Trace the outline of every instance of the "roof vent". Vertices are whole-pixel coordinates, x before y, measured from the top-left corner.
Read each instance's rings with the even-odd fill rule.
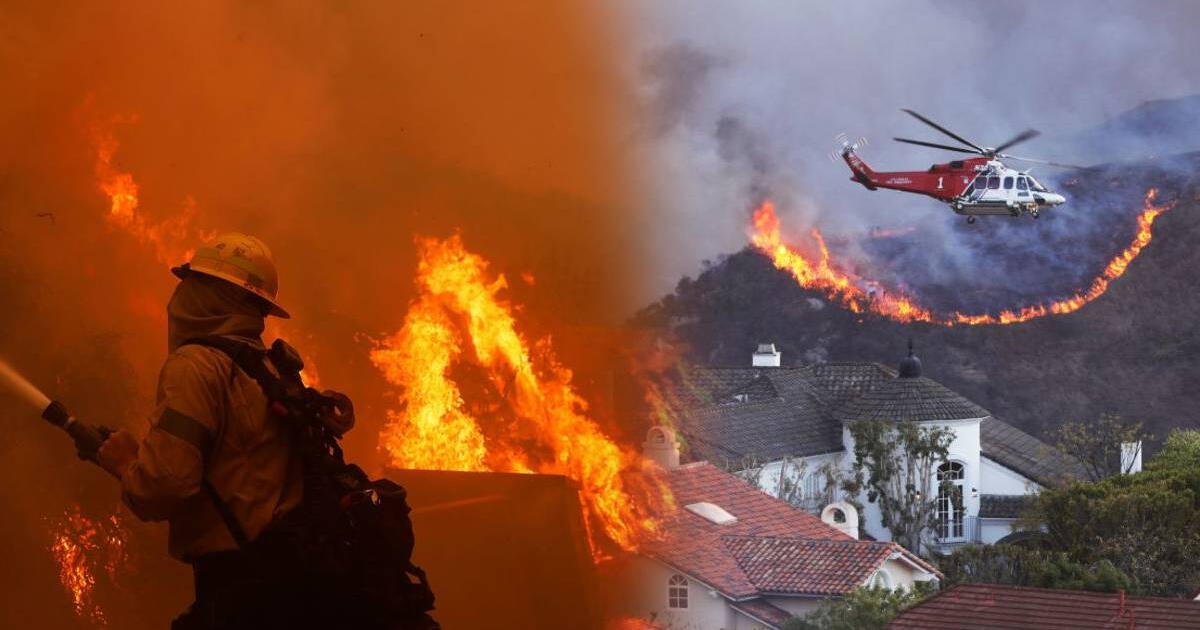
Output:
[[[709,502],[698,502],[685,506],[688,510],[717,525],[727,525],[736,523],[738,519],[721,507]]]
[[[781,352],[777,350],[773,343],[764,343],[758,345],[752,356],[752,367],[781,367]]]

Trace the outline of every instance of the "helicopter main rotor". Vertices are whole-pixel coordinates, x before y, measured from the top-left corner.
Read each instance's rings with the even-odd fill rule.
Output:
[[[902,111],[966,146],[955,146],[905,138],[895,137],[894,140],[904,143],[964,153],[981,155],[990,158],[1000,158],[1011,159],[1066,168],[1083,168],[1079,166],[1006,154],[1002,151],[1039,136],[1040,132],[1034,129],[1028,129],[1019,133],[1005,142],[995,147],[984,147],[970,141],[938,124],[922,115],[910,109],[902,109]]]

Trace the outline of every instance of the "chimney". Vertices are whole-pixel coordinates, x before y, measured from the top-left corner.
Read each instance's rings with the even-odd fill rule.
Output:
[[[645,458],[668,470],[679,467],[680,454],[679,447],[673,430],[664,426],[654,426],[649,429],[646,440],[643,444],[643,453]]]
[[[1123,474],[1130,474],[1142,471],[1142,444],[1140,440],[1133,442],[1125,442],[1121,444],[1120,471]]]
[[[781,352],[777,350],[773,343],[758,344],[756,351],[752,354],[752,367],[781,367]]]
[[[859,539],[859,519],[857,509],[853,506],[844,502],[836,502],[828,505],[821,511],[821,521],[855,539]]]

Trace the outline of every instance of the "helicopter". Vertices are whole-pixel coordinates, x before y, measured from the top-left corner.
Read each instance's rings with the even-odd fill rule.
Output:
[[[973,224],[980,215],[1006,215],[1018,217],[1025,213],[1036,219],[1042,210],[1065,204],[1065,197],[1046,188],[1028,170],[1022,171],[1006,166],[1000,158],[1067,168],[1082,168],[1071,165],[1010,155],[1003,152],[1011,147],[1041,135],[1037,130],[1028,129],[996,147],[985,147],[969,141],[910,109],[901,110],[965,146],[955,146],[897,137],[895,141],[981,156],[935,164],[925,171],[878,172],[873,170],[856,154],[864,140],[851,144],[842,136],[840,154],[852,172],[851,178],[871,191],[883,188],[927,195],[950,206],[955,213],[966,216],[967,222]]]

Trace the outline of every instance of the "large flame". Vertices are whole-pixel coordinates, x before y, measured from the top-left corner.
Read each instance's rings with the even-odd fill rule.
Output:
[[[624,550],[636,549],[641,540],[657,531],[650,504],[655,493],[640,475],[641,459],[606,436],[588,413],[588,405],[572,385],[572,372],[557,361],[547,338],[531,345],[518,330],[514,307],[501,296],[507,285],[504,275],[490,274],[486,260],[466,250],[458,235],[447,239],[418,238],[420,260],[417,272],[419,296],[411,306],[401,329],[380,343],[371,358],[389,382],[402,388],[400,409],[389,413],[389,421],[380,438],[395,466],[470,471],[540,472],[564,474],[577,482],[589,530],[598,526],[605,536]],[[455,369],[464,364],[479,369],[499,398],[491,403],[469,407]],[[600,557],[598,541],[593,535],[593,551]]]
[[[864,278],[835,264],[820,232],[814,228],[811,233],[817,250],[815,254],[806,253],[784,241],[773,203],[766,201],[754,213],[750,237],[752,245],[770,258],[775,266],[790,273],[802,287],[819,291],[856,313],[870,313],[902,322],[927,322],[946,326],[1018,323],[1050,315],[1060,315],[1074,312],[1104,294],[1111,282],[1125,273],[1128,266],[1153,239],[1152,225],[1157,217],[1175,206],[1174,201],[1156,205],[1157,190],[1152,188],[1147,191],[1137,222],[1138,229],[1131,243],[1108,263],[1101,274],[1096,277],[1086,289],[1064,299],[991,313],[969,314],[956,311],[948,313],[935,313],[901,292],[885,290],[879,283]]]
[[[71,600],[75,612],[80,618],[102,626],[108,623],[103,610],[96,600],[94,592],[98,575],[103,572],[115,583],[119,574],[130,563],[126,548],[128,532],[115,512],[106,518],[96,519],[85,516],[77,506],[67,510],[51,523],[52,541],[49,548],[59,566],[59,579]]]

